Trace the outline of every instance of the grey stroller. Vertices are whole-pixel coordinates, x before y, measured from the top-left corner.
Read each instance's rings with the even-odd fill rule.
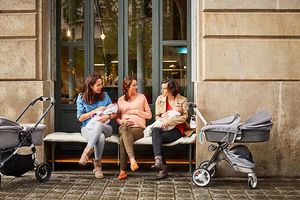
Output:
[[[43,131],[45,130],[46,126],[42,124],[39,124],[54,104],[54,98],[45,97],[41,96],[32,100],[29,104],[21,113],[18,117],[16,121],[12,121],[3,117],[0,117],[0,187],[1,185],[1,176],[3,175],[19,177],[29,171],[35,169],[35,175],[37,179],[41,182],[48,181],[51,175],[51,170],[49,164],[43,162],[39,164],[38,163],[35,158],[35,151],[36,153],[35,145],[41,145],[43,138]],[[18,120],[22,117],[29,107],[34,106],[37,101],[50,101],[50,103],[46,110],[35,124],[17,124]]]
[[[207,141],[217,143],[217,145],[212,144],[208,146],[208,150],[214,153],[210,160],[205,161],[200,164],[198,168],[193,171],[192,178],[193,182],[198,186],[207,186],[210,182],[211,178],[216,174],[216,165],[223,160],[227,161],[233,168],[236,171],[248,174],[248,186],[253,190],[257,185],[257,178],[254,171],[255,163],[249,149],[244,145],[236,145],[229,149],[229,146],[234,143],[249,143],[264,142],[269,140],[272,123],[271,116],[265,111],[257,113],[252,116],[243,123],[240,123],[240,115],[237,114],[207,123],[207,122],[201,113],[197,108],[196,104],[191,103],[194,111],[204,124],[205,126],[201,128],[200,137],[203,133]]]

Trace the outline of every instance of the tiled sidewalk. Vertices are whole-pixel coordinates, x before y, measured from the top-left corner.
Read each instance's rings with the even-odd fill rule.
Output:
[[[0,199],[23,199],[21,200],[30,199],[87,199],[91,200],[96,199],[105,199],[109,200],[118,199],[159,199],[163,200],[174,199],[180,199],[184,200],[193,199],[260,199],[300,199],[300,179],[284,179],[276,178],[258,179],[258,185],[256,189],[250,190],[247,185],[247,179],[227,178],[216,178],[212,180],[209,187],[202,188],[193,185],[190,174],[185,172],[184,173],[176,172],[170,174],[169,178],[159,181],[151,180],[155,174],[151,172],[143,172],[131,173],[129,179],[125,181],[119,181],[117,178],[117,172],[106,172],[104,179],[97,180],[92,175],[85,171],[73,172],[61,172],[54,172],[49,181],[44,183],[40,183],[36,180],[33,172],[30,172],[21,177],[16,178],[4,176],[2,180],[0,192]]]

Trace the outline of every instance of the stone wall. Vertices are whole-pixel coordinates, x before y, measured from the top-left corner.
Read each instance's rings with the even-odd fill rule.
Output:
[[[33,98],[43,95],[48,96],[53,93],[53,82],[48,72],[48,40],[47,36],[49,32],[48,24],[42,23],[47,20],[47,8],[44,8],[48,1],[24,0],[0,0],[0,71],[0,116],[4,116],[10,119],[14,120]],[[34,107],[27,112],[19,123],[35,123],[42,114],[44,109],[49,104],[45,103],[37,103]],[[55,123],[51,123],[50,116],[53,116],[53,111],[41,122],[47,125],[46,135],[53,127]],[[39,161],[43,161],[43,146],[39,146],[37,152],[37,157]]]
[[[201,0],[199,14],[199,36],[198,40],[199,48],[199,55],[198,80],[196,84],[196,102],[208,121],[213,120],[236,113],[240,114],[243,121],[256,112],[266,110],[272,115],[274,124],[271,134],[270,142],[246,144],[251,150],[256,162],[256,171],[259,176],[300,176],[300,122],[298,114],[300,110],[300,22],[300,1],[294,0],[255,0],[251,1],[237,0]],[[197,164],[213,155],[207,151],[208,142],[201,144],[197,141]],[[226,164],[221,164],[219,168],[219,174],[226,176],[237,175],[244,175],[236,173]]]

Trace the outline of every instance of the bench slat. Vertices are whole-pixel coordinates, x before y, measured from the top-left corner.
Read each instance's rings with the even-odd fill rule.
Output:
[[[79,159],[79,157],[77,158],[72,158],[68,157],[70,158],[57,158],[53,160],[52,159],[48,160],[49,162],[64,163],[78,163]],[[190,164],[189,160],[183,159],[167,159],[167,164]],[[102,163],[107,164],[114,164],[118,163],[118,160],[116,158],[112,158],[104,156],[101,161]],[[154,159],[152,158],[146,159],[136,158],[137,162],[141,164],[152,164],[154,163]],[[90,161],[89,159],[88,163],[92,163],[91,159]],[[192,164],[195,164],[195,161],[192,161]]]

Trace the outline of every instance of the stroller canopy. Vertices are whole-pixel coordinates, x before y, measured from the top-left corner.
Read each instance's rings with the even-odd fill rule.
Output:
[[[239,131],[238,126],[240,122],[240,115],[238,114],[237,114],[227,117],[214,121],[211,122],[200,130],[204,132],[207,131],[224,132],[238,133]]]
[[[263,112],[259,112],[253,115],[246,120],[244,124],[240,126],[240,129],[243,130],[255,129],[258,130],[271,130],[272,126],[272,118],[267,111],[261,111]]]
[[[0,115],[0,132],[3,131],[10,130],[21,131],[23,127],[19,124],[4,117],[1,117]]]

